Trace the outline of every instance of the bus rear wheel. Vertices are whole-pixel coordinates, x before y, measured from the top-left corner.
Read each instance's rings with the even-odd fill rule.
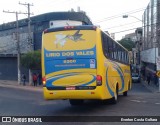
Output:
[[[128,95],[127,92],[129,91],[125,91],[124,93],[123,91],[123,96],[127,96]]]
[[[118,84],[116,87],[116,92],[114,93],[114,97],[111,98],[111,102],[112,104],[116,104],[118,100]]]
[[[130,84],[129,82],[128,89],[128,90],[124,92],[123,91],[123,96],[127,96],[128,95],[128,91],[130,88]]]
[[[69,101],[72,106],[81,105],[83,104],[84,100],[78,99],[70,99]]]

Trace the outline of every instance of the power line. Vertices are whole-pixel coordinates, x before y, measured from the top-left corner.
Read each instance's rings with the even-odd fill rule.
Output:
[[[140,22],[138,21],[134,22],[133,22],[121,25],[114,26],[107,28],[102,28],[105,29],[111,29],[124,26],[129,25]]]
[[[137,27],[135,28],[129,29],[116,32],[113,33],[119,33],[128,31],[132,30],[137,29]]]
[[[119,33],[128,31],[133,30],[138,28],[136,27],[137,28],[128,29],[116,32],[113,33]],[[160,24],[160,21],[159,23],[155,23],[143,26],[141,27],[144,27],[154,25]]]
[[[149,7],[145,7],[143,8],[137,9],[124,13],[123,13],[116,15],[104,18],[95,22],[95,23],[99,23],[109,20],[113,19],[118,18],[125,14],[125,15],[130,14],[136,13],[142,11],[150,9],[156,7],[160,6],[160,4],[157,3],[157,5]]]
[[[110,20],[117,18],[122,17],[122,15],[127,14],[131,14],[139,12],[144,10],[145,9],[141,10],[138,10],[134,12],[129,12],[120,14],[113,16],[105,18],[95,22],[96,23],[100,23],[105,21]]]

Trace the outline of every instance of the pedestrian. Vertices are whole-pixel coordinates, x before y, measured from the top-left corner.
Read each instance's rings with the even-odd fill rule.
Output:
[[[147,76],[147,80],[148,86],[150,84],[151,76],[149,72]]]
[[[158,79],[156,74],[154,74],[154,83],[157,87],[158,81]]]
[[[23,86],[25,86],[26,77],[24,73],[22,75]]]
[[[145,80],[145,69],[143,68],[141,69],[142,79]]]
[[[38,75],[38,82],[40,86],[42,83],[42,76],[40,72]]]
[[[37,86],[37,76],[35,72],[33,75],[33,80],[34,86]]]

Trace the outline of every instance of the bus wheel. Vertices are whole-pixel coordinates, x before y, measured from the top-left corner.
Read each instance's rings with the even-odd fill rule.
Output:
[[[78,105],[82,105],[84,101],[85,100],[75,99],[70,99],[69,101],[72,106]]]
[[[128,95],[127,92],[129,91],[125,91],[124,93],[123,91],[123,96],[127,96]]]
[[[111,98],[111,102],[112,104],[116,104],[118,100],[118,84],[116,87],[116,92],[114,93],[114,97]]]
[[[123,91],[123,96],[127,96],[128,94],[127,93],[130,88],[130,84],[129,82],[128,89],[128,90],[124,92]]]

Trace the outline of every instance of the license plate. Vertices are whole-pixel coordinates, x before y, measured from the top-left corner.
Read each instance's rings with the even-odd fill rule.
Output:
[[[69,86],[71,87],[66,87],[66,90],[75,90],[75,87],[73,86]]]

